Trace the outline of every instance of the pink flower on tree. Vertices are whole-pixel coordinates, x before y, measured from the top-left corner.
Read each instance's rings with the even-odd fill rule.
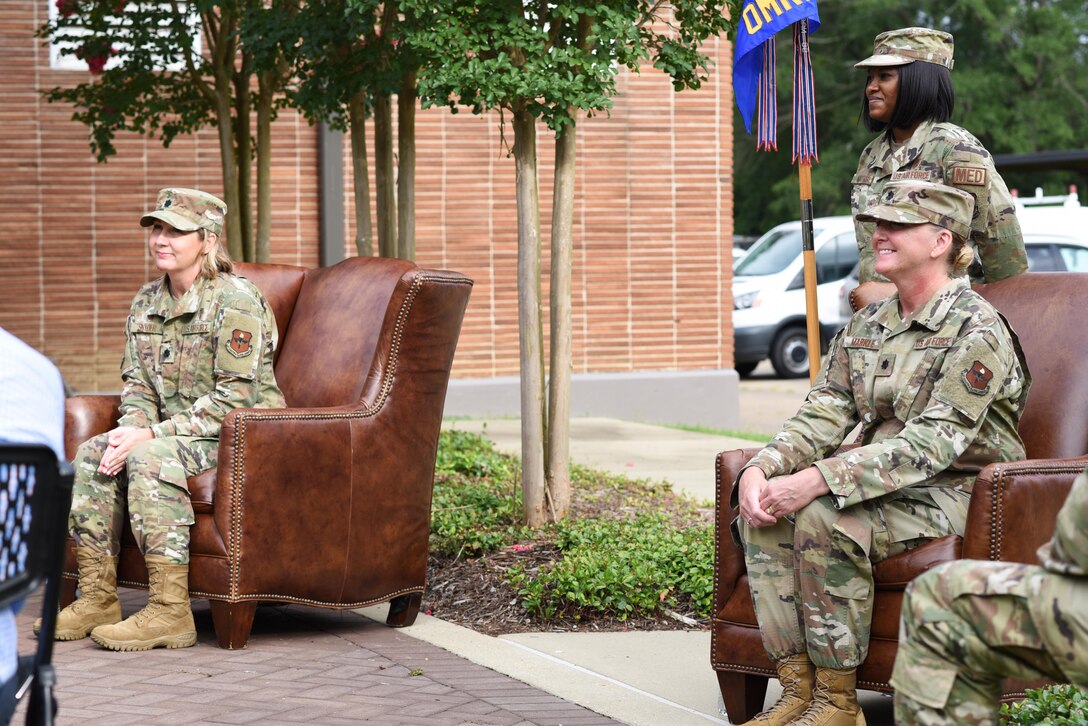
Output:
[[[66,18],[69,17],[79,10],[78,0],[56,0],[55,6],[62,17]]]

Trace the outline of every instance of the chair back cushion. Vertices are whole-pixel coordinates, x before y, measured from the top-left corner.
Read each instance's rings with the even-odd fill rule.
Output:
[[[330,267],[306,270],[286,335],[281,334],[281,348],[275,371],[277,380],[290,407],[323,407],[351,404],[360,400],[375,356],[387,311],[401,277],[417,267],[406,260],[355,256]]]
[[[977,290],[1006,317],[1019,337],[1032,377],[1028,400],[1018,428],[1030,459],[1078,457],[1088,453],[1088,417],[1085,413],[1085,403],[1088,399],[1088,377],[1083,366],[1088,359],[1088,335],[1084,334],[1084,315],[1088,307],[1088,273],[1058,272],[1026,273],[993,283],[976,286]]]

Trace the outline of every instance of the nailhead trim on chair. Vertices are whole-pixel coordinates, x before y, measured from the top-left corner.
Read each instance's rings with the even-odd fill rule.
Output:
[[[230,572],[230,601],[261,599],[260,595],[238,596],[239,581],[238,568],[241,544],[235,533],[241,531],[242,512],[241,507],[245,486],[244,466],[245,462],[245,430],[248,419],[277,420],[325,420],[366,418],[374,416],[381,410],[391,390],[396,370],[405,321],[422,286],[428,282],[472,285],[465,277],[450,277],[430,272],[417,274],[399,310],[394,326],[389,355],[390,363],[383,372],[381,385],[374,406],[357,412],[330,414],[311,414],[297,415],[255,412],[237,416],[234,432],[234,465],[230,485],[233,489],[231,520],[231,531],[228,535],[228,545]],[[391,597],[422,590],[413,588],[394,593]],[[318,602],[299,598],[291,598],[298,602]]]

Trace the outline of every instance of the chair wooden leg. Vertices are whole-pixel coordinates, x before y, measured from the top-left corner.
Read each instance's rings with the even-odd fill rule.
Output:
[[[717,676],[722,697],[730,721],[735,724],[740,724],[748,721],[763,709],[768,681],[768,677],[742,673],[718,671]]]
[[[257,606],[257,601],[235,602],[228,602],[216,600],[209,600],[214,627],[219,647],[226,649],[240,649],[246,646],[252,628]]]
[[[60,582],[59,607],[62,609],[72,603],[76,598],[77,580],[64,578]]]
[[[386,624],[391,627],[404,627],[411,626],[415,621],[421,605],[422,593],[410,593],[391,599]]]

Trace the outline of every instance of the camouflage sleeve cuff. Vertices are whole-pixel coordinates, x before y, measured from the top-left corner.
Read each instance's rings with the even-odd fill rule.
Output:
[[[176,426],[173,420],[168,419],[153,426],[151,428],[152,433],[155,438],[162,438],[176,435]]]
[[[832,498],[836,509],[842,509],[853,503],[850,499],[850,495],[855,493],[857,487],[848,464],[839,457],[833,457],[822,461],[814,462],[814,466],[820,471],[831,492]]]

